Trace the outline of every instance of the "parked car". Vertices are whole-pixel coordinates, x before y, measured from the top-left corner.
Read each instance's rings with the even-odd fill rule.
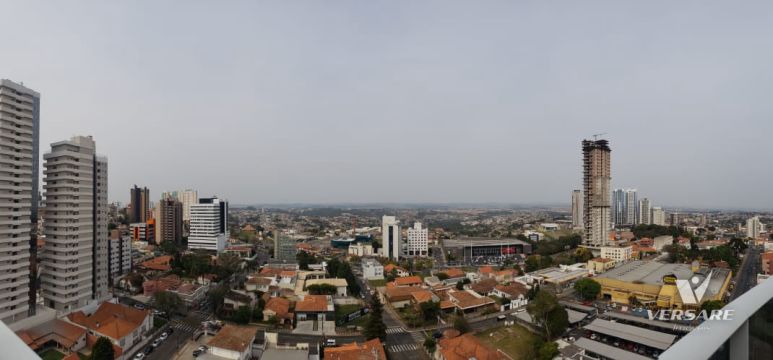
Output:
[[[144,310],[145,309],[145,305],[144,305],[140,303],[137,303],[133,305],[133,307],[140,310]]]
[[[334,339],[327,339],[325,343],[326,346],[336,346],[336,340]]]
[[[154,347],[150,345],[147,345],[143,350],[144,354],[147,355],[151,353],[154,349]]]
[[[159,338],[155,340],[154,340],[152,344],[153,347],[158,347],[163,341],[163,340]]]
[[[207,346],[203,345],[202,345],[196,349],[202,352],[206,352],[208,348]]]
[[[167,332],[163,332],[160,336],[159,339],[163,341],[167,339],[169,335]]]
[[[139,360],[144,359],[145,355],[143,352],[140,352],[136,354],[134,358],[135,360]]]
[[[193,357],[197,357],[201,355],[202,353],[202,351],[197,349],[198,350],[194,350],[192,354]]]

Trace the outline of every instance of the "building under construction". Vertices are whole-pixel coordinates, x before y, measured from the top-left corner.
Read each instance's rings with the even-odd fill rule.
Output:
[[[591,247],[604,246],[609,241],[610,219],[610,184],[611,180],[610,157],[611,151],[607,140],[582,140],[583,160],[583,193],[584,197],[583,222],[585,233],[584,244]]]

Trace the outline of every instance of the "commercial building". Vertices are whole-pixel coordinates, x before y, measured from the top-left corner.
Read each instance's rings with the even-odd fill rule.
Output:
[[[702,303],[709,300],[723,300],[731,280],[731,273],[730,269],[714,268],[709,269],[683,264],[669,264],[652,261],[630,261],[593,278],[602,285],[601,293],[603,298],[622,304],[630,304],[632,299],[646,307],[672,309],[699,308]],[[698,287],[702,287],[702,296],[696,296]],[[679,290],[679,286],[687,286]],[[683,300],[682,295],[688,297]]]
[[[571,210],[572,222],[572,228],[577,229],[583,228],[583,201],[582,190],[577,189],[572,192]]]
[[[636,224],[638,206],[637,195],[637,189],[615,189],[613,193],[613,210],[612,210],[614,226],[632,225]]]
[[[747,220],[746,225],[746,237],[753,239],[756,239],[761,235],[759,234],[765,230],[764,224],[759,221],[759,216],[755,216]]]
[[[350,255],[362,257],[365,256],[370,256],[374,255],[373,248],[372,244],[359,243],[348,246],[348,254]]]
[[[615,267],[615,261],[609,258],[597,257],[599,258],[594,258],[588,261],[587,267],[589,271],[594,274],[599,274],[604,272]]]
[[[364,259],[362,262],[362,267],[363,277],[368,280],[375,280],[384,278],[384,267],[377,261],[373,259]]]
[[[652,207],[651,214],[651,223],[655,225],[665,226],[666,225],[665,216],[665,211],[660,207]]]
[[[143,223],[148,220],[150,196],[148,188],[140,188],[136,185],[130,190],[129,219],[130,223]]]
[[[624,262],[630,260],[632,256],[632,246],[605,246],[601,248],[600,257],[604,259],[609,259],[615,262]]]
[[[41,292],[47,306],[61,313],[66,313],[85,306],[92,300],[104,299],[108,296],[109,266],[109,237],[107,233],[107,160],[96,155],[95,143],[91,137],[76,136],[69,140],[53,143],[51,152],[44,154],[45,177],[46,219],[45,226],[46,242],[41,259]]]
[[[274,258],[277,260],[292,262],[296,261],[297,251],[297,244],[296,240],[286,234],[281,233],[281,231],[276,231],[274,237]]]
[[[179,245],[181,243],[183,234],[183,204],[170,196],[161,200],[158,204],[158,216],[156,220],[156,242],[159,244],[166,241],[172,242]]]
[[[638,224],[651,224],[651,206],[650,202],[648,198],[644,198],[638,201],[638,218],[636,222]]]
[[[399,260],[402,246],[401,241],[401,237],[399,221],[397,220],[395,216],[385,216],[382,217],[382,256],[390,259]]]
[[[529,243],[518,239],[502,238],[503,239],[470,237],[469,238],[442,239],[445,250],[455,258],[461,260],[466,260],[470,261],[476,258],[491,257],[514,256],[518,254],[531,254],[532,249]]]
[[[131,251],[132,253],[131,241],[131,237],[121,235],[119,230],[115,229],[111,233],[109,244],[109,279],[108,283],[112,286],[117,283],[119,278],[131,271],[132,260]]]
[[[195,249],[215,251],[219,253],[224,250],[226,241],[229,235],[228,224],[228,202],[216,197],[199,199],[198,203],[191,205],[191,210],[190,233],[188,240],[188,249]]]
[[[607,140],[583,140],[582,144],[583,156],[583,191],[584,196],[583,203],[583,212],[585,233],[584,244],[591,247],[597,247],[605,245],[609,241],[610,219],[610,184],[611,180],[610,157],[611,151]]]
[[[0,185],[0,220],[6,225],[0,231],[0,274],[4,279],[0,284],[0,321],[10,324],[34,314],[36,299],[37,238],[36,231],[30,231],[37,228],[39,194],[38,187],[40,93],[8,80],[2,79],[0,83],[0,145],[4,155],[0,161],[0,172],[5,180]]]
[[[156,240],[156,231],[155,227],[156,223],[155,219],[149,219],[148,222],[138,223],[134,223],[130,224],[130,230],[132,241],[144,241],[150,244],[154,244]]]
[[[403,250],[403,255],[406,255],[410,257],[426,257],[428,254],[428,228],[422,228],[422,224],[419,222],[415,222],[413,227],[407,230],[407,246]]]

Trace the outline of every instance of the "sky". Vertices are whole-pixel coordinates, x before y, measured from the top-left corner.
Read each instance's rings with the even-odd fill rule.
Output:
[[[773,2],[763,1],[128,1],[0,1],[2,44],[0,51],[0,77],[20,82],[41,93],[41,153],[50,150],[49,144],[76,135],[94,135],[98,152],[109,157],[109,200],[127,202],[132,184],[150,187],[153,199],[166,190],[193,188],[202,196],[217,195],[238,204],[377,202],[404,203],[569,203],[571,190],[581,186],[581,140],[602,132],[611,143],[613,187],[636,188],[656,206],[773,209],[772,177],[773,129]]]

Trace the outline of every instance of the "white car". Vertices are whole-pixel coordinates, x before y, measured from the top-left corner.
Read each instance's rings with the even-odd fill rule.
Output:
[[[169,333],[165,332],[160,335],[159,339],[163,340],[162,341],[167,339],[168,338],[168,334]]]
[[[144,359],[145,355],[143,352],[140,352],[136,354],[134,358],[135,360],[139,360]]]

